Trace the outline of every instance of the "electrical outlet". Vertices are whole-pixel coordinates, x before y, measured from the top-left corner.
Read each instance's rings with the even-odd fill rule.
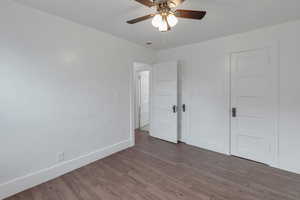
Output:
[[[57,158],[58,162],[63,162],[65,159],[65,153],[64,152],[60,152],[59,154],[58,152]]]

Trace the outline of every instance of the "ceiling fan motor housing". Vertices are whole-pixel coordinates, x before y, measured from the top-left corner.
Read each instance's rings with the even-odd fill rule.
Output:
[[[176,6],[176,5],[173,1],[167,0],[154,0],[154,2],[156,5],[157,10],[160,14],[165,15],[169,14],[172,10],[171,8],[177,7]]]

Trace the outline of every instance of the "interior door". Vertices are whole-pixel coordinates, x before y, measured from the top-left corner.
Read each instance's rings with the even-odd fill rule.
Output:
[[[145,126],[149,124],[149,111],[150,107],[149,109],[150,87],[150,71],[142,71],[144,72],[140,72],[140,128]]]
[[[231,102],[232,106],[231,129],[231,154],[237,156],[256,161],[268,164],[272,164],[276,155],[277,107],[278,109],[278,68],[276,63],[277,55],[274,47],[266,47],[232,54],[231,61]]]
[[[177,110],[178,108],[177,104],[178,98],[178,67],[177,62],[167,62],[163,63],[157,64],[153,66],[152,80],[152,92],[151,111],[150,132],[151,136],[167,141],[175,143],[179,142],[178,141],[178,114]]]

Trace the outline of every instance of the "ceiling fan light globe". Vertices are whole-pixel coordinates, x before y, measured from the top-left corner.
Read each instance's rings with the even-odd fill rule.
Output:
[[[159,28],[163,22],[162,16],[159,14],[155,15],[155,16],[152,21],[152,24],[155,28]]]
[[[162,22],[160,26],[158,27],[160,32],[167,32],[169,28],[168,25],[168,23],[164,20],[162,20]]]
[[[177,25],[178,21],[177,17],[173,14],[169,14],[171,15],[168,15],[167,19],[168,21],[168,25],[169,23],[170,27],[173,27]]]
[[[168,4],[170,8],[175,8],[177,6],[175,2],[171,1],[168,3]]]

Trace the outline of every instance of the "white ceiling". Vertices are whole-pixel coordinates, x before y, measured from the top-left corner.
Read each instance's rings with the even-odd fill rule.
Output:
[[[181,19],[178,24],[171,32],[165,33],[161,33],[151,25],[151,20],[146,21],[135,25],[129,25],[125,22],[130,19],[145,15],[153,12],[154,10],[143,6],[133,0],[36,0],[14,0],[20,3],[54,14],[81,24],[86,25],[139,44],[145,46],[146,41],[152,41],[153,43],[151,47],[155,49],[164,49],[198,42],[218,37],[247,31],[261,27],[277,24],[296,19],[300,19],[300,0],[188,0],[179,7],[183,9],[206,10],[208,13],[204,20],[200,21]]]

